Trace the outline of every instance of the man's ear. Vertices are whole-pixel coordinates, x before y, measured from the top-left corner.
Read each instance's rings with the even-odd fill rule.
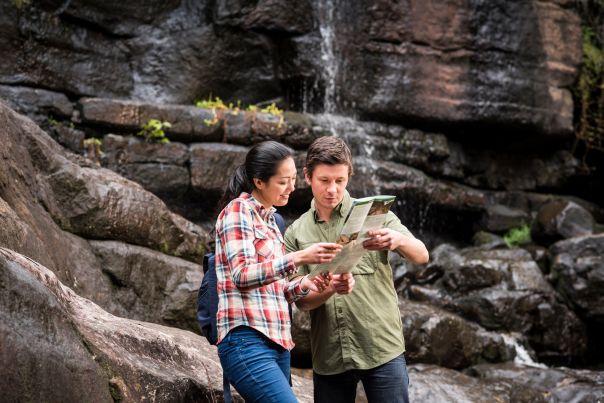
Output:
[[[308,171],[306,167],[304,167],[303,169],[304,177],[306,182],[310,187],[311,183],[311,179],[308,173]]]

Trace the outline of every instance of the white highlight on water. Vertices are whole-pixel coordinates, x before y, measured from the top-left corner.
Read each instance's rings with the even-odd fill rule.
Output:
[[[516,355],[514,359],[514,364],[519,365],[532,367],[539,368],[547,368],[547,366],[541,363],[535,362],[531,357],[525,347],[521,345],[518,341],[517,336],[514,336],[514,334],[501,334],[506,345],[512,346],[516,350]]]
[[[319,30],[321,37],[321,64],[323,77],[325,85],[324,106],[324,112],[328,114],[334,113],[336,108],[336,79],[338,72],[338,63],[335,56],[335,41],[334,0],[320,0],[316,2],[318,9]]]

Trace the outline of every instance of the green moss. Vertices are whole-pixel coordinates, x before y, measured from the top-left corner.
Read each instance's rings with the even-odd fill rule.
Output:
[[[168,253],[170,250],[169,245],[167,241],[162,241],[159,246],[160,252],[161,252],[165,254],[169,254]]]
[[[170,141],[166,136],[164,130],[172,127],[171,123],[166,121],[161,121],[157,119],[151,119],[141,126],[141,130],[136,134],[143,137],[147,143],[161,143],[163,144],[170,143]]]
[[[513,247],[525,244],[531,242],[530,230],[529,226],[525,224],[520,227],[510,229],[503,237],[504,240],[508,247]]]

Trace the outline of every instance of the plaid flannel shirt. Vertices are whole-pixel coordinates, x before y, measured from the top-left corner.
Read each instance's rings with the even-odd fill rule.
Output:
[[[290,282],[287,276],[297,271],[292,258],[286,257],[284,241],[273,216],[274,208],[267,210],[251,195],[244,192],[237,198],[230,202],[220,214],[216,224],[216,265],[218,300],[217,325],[218,343],[235,327],[243,325],[256,329],[278,344],[291,351],[294,346],[290,330],[291,326],[288,305],[308,293],[301,290],[299,278]]]

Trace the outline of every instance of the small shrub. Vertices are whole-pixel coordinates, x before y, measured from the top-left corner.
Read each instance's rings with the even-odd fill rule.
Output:
[[[170,143],[170,141],[166,136],[164,130],[172,127],[171,123],[166,121],[162,121],[155,119],[150,119],[148,122],[141,126],[141,130],[136,134],[143,137],[147,143],[161,143],[163,144]]]
[[[205,100],[196,101],[195,104],[197,107],[211,110],[213,115],[213,119],[204,119],[204,123],[209,126],[217,124],[224,116],[224,112],[230,112],[231,114],[238,115],[241,111],[241,101],[238,100],[236,105],[230,102],[226,105],[220,97],[215,97],[213,101],[211,95]],[[258,112],[267,113],[280,118],[277,127],[281,128],[284,122],[283,111],[277,107],[275,103],[272,103],[266,107],[261,109],[256,105],[249,105],[245,108],[245,112],[249,112],[253,115]]]
[[[505,242],[508,247],[513,247],[525,244],[531,242],[530,230],[529,226],[525,224],[519,227],[510,229],[503,237]]]
[[[85,149],[85,153],[86,157],[94,161],[96,165],[100,166],[100,162],[102,153],[101,149],[102,141],[97,138],[93,137],[84,140],[83,145]]]

